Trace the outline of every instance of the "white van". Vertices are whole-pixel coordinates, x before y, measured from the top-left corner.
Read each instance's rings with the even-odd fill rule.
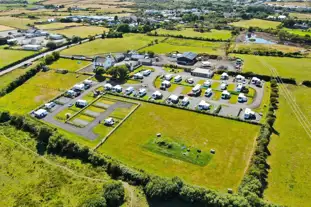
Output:
[[[134,88],[132,87],[128,87],[125,91],[126,96],[127,95],[130,95],[134,90]]]
[[[147,92],[145,88],[140,88],[142,89],[139,89],[138,95],[141,97],[145,96]]]
[[[175,78],[174,76],[174,82],[180,82],[182,79],[183,78],[179,75],[178,74]]]
[[[194,87],[193,86],[192,92],[194,95],[198,95],[201,91],[201,86],[202,85],[198,84]]]
[[[182,101],[181,102],[182,107],[183,106],[187,106],[189,103],[189,97],[184,97]]]
[[[170,81],[172,78],[173,77],[172,74],[167,74],[164,76],[165,80]]]
[[[210,97],[212,94],[212,90],[213,89],[209,88],[205,91],[205,96],[208,97]]]
[[[141,73],[145,76],[149,76],[151,74],[151,70],[146,70]]]

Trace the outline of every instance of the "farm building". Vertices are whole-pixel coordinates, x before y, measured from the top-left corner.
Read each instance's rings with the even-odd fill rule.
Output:
[[[49,38],[53,40],[58,40],[63,39],[63,36],[58,34],[51,34],[50,33]]]
[[[213,71],[208,69],[197,68],[195,69],[191,72],[191,75],[196,76],[207,78],[212,78],[214,74],[214,72]]]
[[[190,52],[186,52],[184,53],[179,57],[177,57],[177,63],[183,65],[192,65],[196,63],[197,54],[195,53]]]
[[[40,45],[26,45],[22,46],[23,50],[36,51],[38,51],[42,49],[42,46]]]

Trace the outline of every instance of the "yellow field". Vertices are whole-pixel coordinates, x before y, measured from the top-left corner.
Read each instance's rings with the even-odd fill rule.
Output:
[[[51,24],[36,25],[37,28],[45,30],[61,29],[63,28],[73,26],[80,26],[83,24],[77,23],[49,23]]]
[[[14,30],[14,28],[8,26],[2,25],[0,25],[0,31]]]
[[[109,29],[104,27],[90,26],[83,26],[81,27],[73,27],[60,30],[56,30],[55,33],[61,34],[67,37],[80,36],[78,37],[84,38],[90,36],[88,35],[93,35],[91,36],[102,34],[104,31],[107,32],[109,31]]]
[[[36,21],[24,18],[18,18],[7,16],[1,16],[0,19],[0,25],[5,25],[5,26],[17,28],[22,29],[27,29],[27,24],[32,24]]]

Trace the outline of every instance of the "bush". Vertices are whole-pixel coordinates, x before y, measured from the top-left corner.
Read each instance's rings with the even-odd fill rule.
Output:
[[[121,182],[119,181],[115,182],[115,181],[108,184],[104,187],[104,197],[106,200],[108,206],[110,207],[116,206],[120,206],[124,201],[124,197],[125,193],[124,192],[124,188]]]
[[[83,207],[105,207],[107,206],[105,198],[101,196],[97,195],[98,196],[94,196],[87,199],[80,205],[78,206]]]
[[[164,200],[168,200],[175,196],[179,193],[179,190],[180,188],[178,184],[172,180],[167,179],[158,177],[153,177],[147,184],[144,189],[145,192],[147,197],[151,198],[149,199]]]

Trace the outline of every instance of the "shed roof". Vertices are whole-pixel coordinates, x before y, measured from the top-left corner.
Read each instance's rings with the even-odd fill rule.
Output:
[[[196,68],[191,72],[196,73],[205,74],[209,75],[213,73],[212,71],[208,69]]]
[[[182,56],[183,57],[188,58],[186,59],[194,60],[197,56],[197,54],[192,52],[184,52]]]

